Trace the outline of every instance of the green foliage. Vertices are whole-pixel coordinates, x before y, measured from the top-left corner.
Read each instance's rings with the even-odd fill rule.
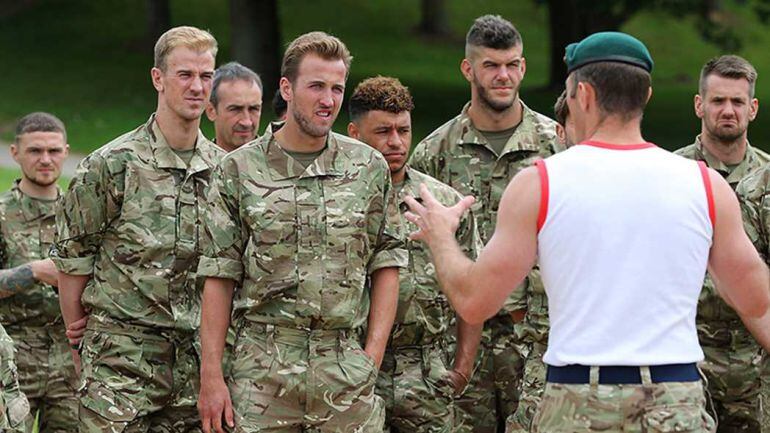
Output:
[[[145,23],[144,2],[73,0],[69,1],[39,0],[9,16],[0,15],[0,44],[5,58],[3,96],[0,100],[0,139],[11,140],[13,123],[20,116],[34,110],[50,111],[60,116],[68,126],[72,150],[86,153],[145,121],[157,102],[149,77],[152,55],[144,35]],[[448,11],[453,38],[443,41],[420,39],[414,31],[419,21],[419,3],[412,0],[386,0],[369,3],[351,0],[279,1],[283,40],[287,42],[302,32],[320,29],[336,34],[348,44],[355,58],[347,88],[351,89],[363,78],[377,74],[398,76],[412,91],[416,101],[414,136],[418,140],[457,113],[469,97],[468,84],[459,72],[465,34],[474,17],[487,13],[501,14],[516,24],[524,37],[527,72],[522,91],[523,99],[534,108],[549,115],[557,93],[537,90],[547,83],[548,59],[548,12],[544,2],[492,0],[449,0]],[[717,44],[703,40],[697,10],[684,8],[674,14],[666,3],[683,4],[692,1],[652,0],[653,6],[635,14],[621,27],[647,43],[655,59],[654,94],[645,122],[647,138],[670,148],[689,143],[700,126],[692,111],[692,96],[696,89],[699,69],[707,59],[724,51]],[[765,73],[770,71],[770,59],[764,54],[770,38],[761,10],[769,11],[768,0],[723,0],[723,22],[737,35],[741,48],[739,52],[755,64],[760,74],[757,93],[761,101],[770,93],[763,84]],[[228,4],[219,0],[171,0],[172,25],[192,24],[211,30],[220,42],[219,64],[229,60]],[[770,125],[762,124],[761,120],[752,124],[750,135],[754,143],[770,142]],[[342,112],[335,128],[343,132],[348,116]],[[204,131],[210,137],[214,130],[206,119],[202,122]],[[273,115],[266,104],[262,127]]]

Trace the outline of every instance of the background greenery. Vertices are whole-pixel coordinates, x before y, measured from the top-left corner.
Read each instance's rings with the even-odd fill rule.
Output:
[[[0,47],[4,84],[0,107],[0,140],[11,141],[13,124],[21,115],[34,110],[46,110],[58,115],[67,123],[72,150],[85,153],[145,121],[155,106],[155,94],[148,77],[153,56],[145,44],[145,2],[120,0],[28,1],[31,5],[12,12],[0,12]],[[283,41],[287,42],[303,32],[319,29],[338,35],[348,44],[354,56],[347,94],[363,78],[378,74],[397,76],[412,89],[417,105],[413,114],[415,142],[457,113],[469,97],[468,85],[457,69],[463,54],[463,35],[476,15],[495,12],[511,20],[523,34],[528,69],[522,89],[522,97],[529,106],[550,115],[558,90],[542,90],[547,80],[547,9],[541,0],[449,0],[449,17],[453,34],[448,40],[426,40],[415,36],[414,28],[419,20],[419,3],[415,0],[386,0],[371,2],[348,0],[280,0],[279,5]],[[705,60],[722,52],[718,47],[703,40],[697,29],[695,15],[673,16],[655,8],[634,15],[621,27],[647,43],[655,59],[654,94],[644,122],[645,136],[670,150],[690,143],[700,127],[691,107],[699,70]],[[751,8],[752,0],[723,0],[727,25],[733,27],[742,47],[739,53],[755,64],[760,75],[756,93],[761,101],[770,94],[770,85],[763,76],[770,71],[770,58],[765,53],[770,34]],[[219,64],[228,61],[230,40],[227,2],[220,0],[171,0],[172,25],[189,24],[209,29],[220,41]],[[752,143],[770,149],[770,127],[762,108],[749,133]],[[267,101],[262,126],[273,117]],[[343,112],[335,128],[343,131],[347,116]],[[202,122],[205,134],[212,135],[212,127],[206,119]]]

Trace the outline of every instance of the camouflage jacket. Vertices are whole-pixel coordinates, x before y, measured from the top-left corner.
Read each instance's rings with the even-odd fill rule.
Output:
[[[57,236],[52,255],[59,271],[75,275],[92,275],[82,297],[83,305],[92,311],[92,315],[144,326],[185,330],[197,329],[200,318],[200,288],[196,286],[196,269],[201,246],[203,197],[211,172],[224,152],[199,133],[194,153],[188,167],[167,143],[153,117],[145,124],[98,149],[82,161],[56,214]]]
[[[722,347],[737,338],[734,333],[738,332],[741,339],[750,338],[739,318],[732,308],[725,303],[719,295],[711,277],[707,275],[700,295],[696,320],[701,344],[711,346]],[[684,157],[691,159],[704,161],[707,165],[720,173],[733,188],[752,171],[770,161],[770,155],[747,144],[746,154],[742,162],[738,165],[732,168],[720,161],[703,146],[698,135],[693,144],[677,150],[675,153]]]
[[[754,245],[766,263],[769,263],[770,253],[770,165],[766,165],[752,172],[739,183],[736,190],[741,206],[742,216],[745,230]]]
[[[400,270],[399,293],[399,302],[389,347],[424,345],[445,334],[454,315],[447,298],[440,290],[428,248],[423,242],[407,240],[407,249],[409,256],[408,266]],[[453,205],[463,197],[457,191],[429,176],[407,167],[406,178],[398,194],[398,205],[402,213],[409,209],[403,198],[409,194],[419,200],[419,186],[424,183],[433,195],[444,205]],[[470,212],[462,219],[456,235],[458,242],[466,255],[475,258],[482,247],[474,215]],[[407,234],[418,229],[413,223],[405,222]]]
[[[504,147],[501,155],[497,155],[489,145],[485,137],[474,127],[468,114],[469,102],[459,115],[437,129],[416,146],[409,163],[415,169],[425,173],[451,186],[462,194],[475,196],[476,202],[472,209],[477,221],[482,241],[487,243],[494,232],[498,207],[504,191],[511,179],[522,169],[530,166],[537,160],[545,158],[563,149],[556,139],[555,121],[532,110],[522,103],[523,109],[522,121]],[[508,300],[502,310],[509,312],[526,308],[527,289],[518,288]]]
[[[207,231],[207,247],[198,267],[200,276],[227,278],[236,281],[233,309],[237,324],[243,320],[301,329],[357,329],[366,323],[369,309],[368,275],[380,268],[405,266],[407,261],[403,245],[403,228],[393,200],[387,164],[380,154],[362,143],[332,132],[327,139],[327,147],[306,169],[280,147],[271,133],[226,155],[212,177],[212,185],[208,194]]]
[[[56,200],[46,200],[33,198],[20,191],[18,179],[9,191],[0,196],[0,268],[7,269],[22,265],[32,261],[47,258],[55,234],[55,210]],[[0,322],[7,328],[17,325],[25,327],[40,327],[62,321],[56,290],[51,286],[38,282],[33,288],[4,299],[0,299]]]
[[[30,405],[24,393],[22,392],[18,382],[19,376],[15,360],[14,342],[4,329],[0,324],[0,432],[11,433],[18,432],[31,431],[31,426],[25,427],[25,421],[28,423],[33,421],[27,419],[30,412]]]

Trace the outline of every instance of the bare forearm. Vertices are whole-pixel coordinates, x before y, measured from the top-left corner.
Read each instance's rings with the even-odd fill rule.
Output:
[[[26,291],[34,287],[37,281],[34,276],[32,268],[30,264],[25,264],[13,268],[0,270],[0,298],[5,298],[14,295],[14,294]]]
[[[395,317],[398,300],[398,289],[399,279],[398,268],[384,268],[375,271],[372,277],[371,302],[365,346],[365,351],[374,359],[377,366],[381,363]]]
[[[454,369],[465,375],[467,380],[471,375],[482,333],[483,324],[473,325],[466,322],[461,318],[457,316],[457,345],[454,364]]]
[[[203,288],[201,322],[200,332],[202,349],[201,376],[222,377],[222,368],[221,364],[226,340],[227,331],[229,326],[234,284],[233,280],[217,278],[207,278]]]
[[[84,317],[86,312],[82,305],[81,300],[82,294],[88,282],[91,278],[91,275],[72,275],[59,272],[59,301],[65,326]]]
[[[457,242],[453,237],[448,237],[438,240],[430,245],[431,253],[441,289],[446,295],[453,307],[462,315],[463,315],[468,304],[472,301],[471,278],[470,278],[474,262],[464,255]]]
[[[741,316],[743,323],[758,343],[766,352],[770,353],[770,309],[765,314],[760,317],[755,317]]]

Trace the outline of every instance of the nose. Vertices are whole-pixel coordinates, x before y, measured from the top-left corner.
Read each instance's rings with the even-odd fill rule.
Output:
[[[332,91],[331,89],[327,89],[327,90],[323,92],[321,99],[319,102],[323,107],[328,108],[332,107],[334,104],[334,100],[333,96]]]
[[[503,81],[507,81],[510,77],[510,72],[507,65],[500,65],[500,66],[497,71],[497,76],[498,80]]]
[[[43,151],[41,154],[40,161],[42,164],[47,165],[51,163],[52,161],[51,155],[49,152]]]
[[[199,93],[203,91],[203,83],[200,76],[196,75],[193,79],[190,85],[190,90],[194,92]]]
[[[388,143],[387,141],[388,146],[395,148],[400,148],[403,144],[403,140],[402,138],[396,129],[392,129],[388,136]]]
[[[250,115],[249,116],[248,108],[244,109],[246,110],[241,111],[239,118],[238,123],[244,126],[251,127],[254,123]]]

